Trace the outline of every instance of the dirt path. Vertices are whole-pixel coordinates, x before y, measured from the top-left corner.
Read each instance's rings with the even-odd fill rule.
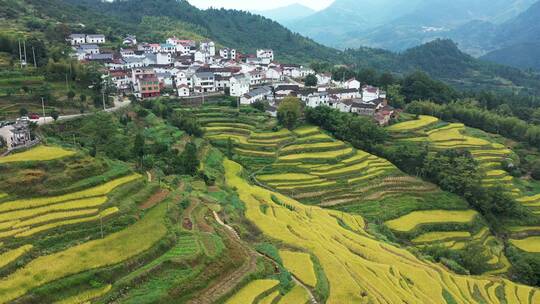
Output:
[[[152,182],[152,176],[150,172],[148,171],[146,171],[147,178],[148,182]]]
[[[236,256],[247,258],[247,261],[230,273],[224,275],[226,277],[217,278],[214,283],[199,293],[196,299],[192,299],[187,303],[192,304],[209,304],[214,303],[219,299],[232,290],[239,284],[246,275],[256,270],[257,254],[243,244],[235,230],[231,227],[223,223],[223,222],[214,211],[214,218],[219,224],[225,228],[224,232],[229,240],[238,252]]]
[[[212,211],[215,219],[219,224],[227,229],[237,240],[237,241],[241,241],[240,237],[234,228],[224,223],[220,217],[219,216],[217,212],[213,211]],[[303,287],[307,292],[310,298],[310,303],[314,304],[318,304],[313,294],[309,288],[293,275],[291,273],[291,276],[294,282],[299,285]],[[258,252],[250,250],[252,254],[263,257],[264,258],[270,261],[273,265],[277,263],[272,259]]]
[[[161,202],[169,195],[169,191],[164,189],[160,189],[146,200],[146,201],[139,205],[139,209],[144,210],[151,208],[157,204]]]

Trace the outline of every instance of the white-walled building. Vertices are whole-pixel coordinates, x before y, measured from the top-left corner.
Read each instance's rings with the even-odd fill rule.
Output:
[[[235,75],[230,78],[230,95],[235,97],[239,97],[249,92],[250,85],[250,81],[249,78],[244,75],[240,74],[239,75]]]
[[[102,44],[106,42],[105,36],[101,34],[91,34],[86,36],[86,43],[91,44]]]
[[[262,59],[266,59],[270,62],[267,63],[274,61],[274,54],[273,50],[269,49],[258,49],[256,52],[256,57]]]
[[[344,82],[343,87],[347,89],[353,89],[360,90],[361,86],[361,85],[360,81],[356,80],[355,78],[352,78]]]
[[[86,35],[84,34],[71,34],[68,39],[71,45],[73,46],[83,44],[87,43],[86,42]]]
[[[182,84],[178,86],[177,85],[178,96],[181,97],[189,97],[190,95],[190,89],[187,84]]]
[[[316,74],[317,80],[318,85],[320,86],[324,86],[330,84],[332,80],[332,75],[329,73],[319,73],[321,74]]]
[[[194,91],[197,93],[215,92],[216,91],[215,84],[215,77],[213,73],[211,72],[196,72],[193,77],[193,81]]]
[[[159,65],[169,65],[173,63],[172,58],[172,54],[167,52],[160,52],[156,54],[156,64]]]
[[[207,54],[212,57],[216,55],[216,51],[215,44],[213,41],[208,41],[204,42],[201,42],[200,47],[199,45],[199,50],[204,53]]]

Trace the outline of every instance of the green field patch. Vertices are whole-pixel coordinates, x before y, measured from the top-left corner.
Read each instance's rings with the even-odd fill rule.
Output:
[[[298,128],[294,130],[293,129],[293,133],[300,137],[304,137],[313,135],[321,132],[319,128],[314,126],[305,126],[303,127]]]
[[[437,242],[460,239],[467,239],[471,237],[470,233],[466,231],[451,231],[449,232],[431,232],[425,233],[417,237],[412,240],[413,243],[422,243]]]
[[[256,128],[253,126],[248,124],[242,123],[223,123],[216,122],[212,123],[208,123],[206,126],[207,127],[216,127],[229,128],[244,129],[249,130],[253,130]]]
[[[227,133],[236,134],[240,134],[248,136],[249,135],[251,131],[246,129],[237,128],[231,127],[207,127],[203,128],[207,133],[212,134],[217,134]]]
[[[413,230],[418,226],[429,224],[448,223],[469,223],[473,221],[479,213],[473,210],[427,210],[425,211],[415,211],[396,219],[384,222],[386,226],[395,231],[406,232]]]

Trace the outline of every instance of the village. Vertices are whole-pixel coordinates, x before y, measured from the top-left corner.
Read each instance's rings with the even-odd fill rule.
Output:
[[[132,94],[140,99],[155,98],[164,95],[188,99],[204,99],[213,96],[224,95],[237,98],[239,104],[248,105],[258,102],[267,102],[267,111],[274,116],[281,100],[288,96],[298,97],[306,107],[328,106],[343,111],[372,117],[381,125],[386,125],[397,113],[395,109],[388,105],[386,92],[376,87],[361,83],[355,79],[334,81],[330,73],[317,73],[311,68],[294,64],[282,64],[276,61],[274,51],[269,49],[258,49],[255,54],[243,54],[235,49],[219,47],[212,41],[199,42],[171,37],[163,43],[138,43],[136,36],[127,36],[123,41],[123,47],[118,53],[99,47],[107,41],[104,35],[71,34],[68,39],[74,50],[74,55],[79,61],[100,62],[107,68],[106,78],[115,86],[119,93]],[[316,84],[305,86],[304,78],[316,76]]]

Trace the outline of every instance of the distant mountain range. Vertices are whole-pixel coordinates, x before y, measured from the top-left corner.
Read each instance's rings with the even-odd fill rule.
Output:
[[[307,17],[315,13],[316,11],[308,7],[298,3],[290,5],[269,10],[261,11],[253,11],[251,12],[260,15],[278,22],[284,25],[286,25],[297,20]]]
[[[326,45],[342,49],[366,46],[386,49],[399,52],[428,42],[438,38],[448,38],[457,42],[460,49],[474,56],[493,61],[512,65],[522,68],[534,68],[540,70],[538,63],[540,56],[538,45],[540,41],[540,2],[536,0],[450,0],[336,0],[331,6],[312,15],[284,24],[294,31],[298,32]],[[514,51],[519,51],[521,58],[511,58]]]

